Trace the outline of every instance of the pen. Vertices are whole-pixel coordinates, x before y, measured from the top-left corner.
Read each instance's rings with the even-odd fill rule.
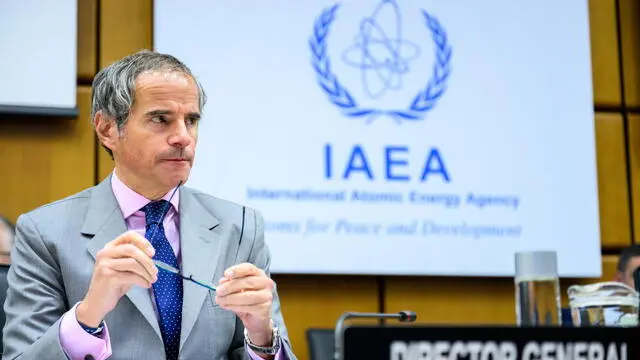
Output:
[[[206,288],[212,291],[216,291],[216,288],[211,285],[208,285],[199,281],[195,280],[191,274],[189,277],[187,277],[181,274],[179,270],[174,267],[163,262],[158,260],[154,260],[154,262],[159,269],[173,273],[178,275],[182,278],[189,281]]]

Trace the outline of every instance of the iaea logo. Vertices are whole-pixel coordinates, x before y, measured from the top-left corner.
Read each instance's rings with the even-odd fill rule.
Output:
[[[328,52],[328,37],[340,5],[336,4],[324,10],[314,23],[313,33],[309,41],[311,51],[313,68],[317,76],[318,83],[330,102],[339,108],[342,114],[355,118],[364,118],[370,121],[381,115],[390,116],[398,122],[405,120],[415,121],[424,119],[426,113],[433,109],[440,98],[445,92],[448,78],[451,70],[452,49],[448,41],[445,30],[436,17],[423,10],[421,14],[422,21],[430,32],[435,48],[434,62],[430,78],[424,80],[427,85],[420,85],[419,91],[406,96],[406,106],[388,109],[383,106],[364,106],[338,79],[334,71]],[[363,90],[370,104],[380,105],[378,100],[389,92],[396,92],[403,89],[403,78],[409,74],[421,52],[420,47],[407,39],[402,38],[403,21],[398,0],[381,0],[370,16],[366,16],[360,21],[354,44],[343,50],[342,59],[349,68],[359,72]],[[378,19],[383,13],[391,14],[391,26],[385,27]]]

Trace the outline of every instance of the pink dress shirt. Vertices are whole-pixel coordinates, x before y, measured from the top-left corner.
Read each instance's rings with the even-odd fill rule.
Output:
[[[100,336],[95,336],[88,333],[80,326],[76,318],[77,302],[68,312],[64,314],[60,326],[60,342],[67,356],[72,360],[83,360],[89,353],[97,360],[107,359],[112,353],[108,329],[105,321],[104,328]],[[144,212],[139,210],[151,201],[132,190],[121,181],[113,171],[111,179],[112,188],[125,220],[128,229],[136,231],[144,237],[146,224]],[[166,236],[180,263],[180,254],[179,219],[178,213],[179,205],[179,192],[176,192],[171,201],[172,206],[167,213],[163,222]],[[246,348],[251,358],[255,360],[262,359],[250,349]],[[281,349],[274,358],[278,360],[283,359],[283,352]],[[155,307],[155,299],[153,295],[153,289],[150,289],[150,296]],[[173,191],[169,191],[162,199],[168,200]]]

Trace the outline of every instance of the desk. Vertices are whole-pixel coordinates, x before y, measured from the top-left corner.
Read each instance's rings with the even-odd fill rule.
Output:
[[[465,327],[459,326],[446,327],[442,326],[353,326],[345,329],[344,338],[344,360],[366,359],[405,360],[543,360],[633,360],[640,359],[640,328],[583,328],[549,327],[525,328],[497,326],[482,327],[478,326]]]

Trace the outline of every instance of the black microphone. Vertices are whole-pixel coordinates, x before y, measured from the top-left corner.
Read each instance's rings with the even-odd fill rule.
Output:
[[[415,312],[411,311],[400,311],[399,313],[401,317],[400,318],[399,320],[402,322],[413,322],[417,319],[417,315]]]
[[[342,352],[344,328],[346,320],[355,318],[366,319],[364,318],[377,319],[396,319],[401,322],[414,322],[417,318],[417,314],[412,311],[405,310],[397,313],[373,313],[351,312],[343,313],[337,321],[334,336],[334,360],[342,360],[344,355]]]
[[[174,190],[174,194],[184,183],[184,180],[180,180],[178,184],[176,186]],[[173,197],[173,194],[172,195]]]

